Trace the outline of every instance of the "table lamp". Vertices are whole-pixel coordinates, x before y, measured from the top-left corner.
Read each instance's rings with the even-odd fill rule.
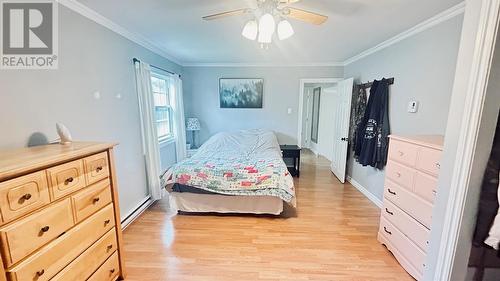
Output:
[[[198,118],[188,118],[187,121],[186,125],[186,129],[187,131],[191,131],[193,147],[195,150],[197,147],[195,140],[195,132],[200,130],[201,128],[201,126]]]

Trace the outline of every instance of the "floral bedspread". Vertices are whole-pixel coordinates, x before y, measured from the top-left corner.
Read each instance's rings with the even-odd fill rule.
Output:
[[[192,157],[177,164],[172,168],[172,182],[194,187],[220,194],[233,195],[257,195],[276,196],[289,203],[294,201],[295,193],[293,181],[281,156],[281,149],[273,132],[261,130],[249,130],[233,133],[219,133],[208,140]]]

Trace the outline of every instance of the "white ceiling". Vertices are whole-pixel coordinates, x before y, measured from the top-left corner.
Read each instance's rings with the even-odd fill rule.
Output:
[[[210,63],[242,63],[305,64],[342,62],[373,46],[378,44],[459,3],[463,0],[304,0],[292,6],[328,15],[329,19],[324,25],[317,26],[291,20],[296,35],[285,41],[277,41],[267,50],[260,49],[257,43],[247,40],[240,35],[243,25],[250,16],[238,16],[208,22],[201,19],[202,16],[229,10],[255,6],[255,0],[81,0],[79,2],[134,33],[140,34],[152,43],[183,64]]]

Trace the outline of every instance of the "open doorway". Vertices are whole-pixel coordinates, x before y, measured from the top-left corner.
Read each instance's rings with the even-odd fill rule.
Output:
[[[333,78],[326,78],[322,79],[302,79],[300,85],[298,135],[299,145],[304,149],[312,151],[315,155],[324,157],[331,162],[331,170],[343,184],[345,180],[345,176],[347,157],[349,127],[353,81],[353,79],[346,80]]]
[[[337,87],[336,83],[307,83],[304,85],[303,108],[303,114],[302,125],[303,131],[301,136],[302,140],[302,148],[311,150],[314,154],[323,156],[331,162],[333,151],[332,147],[333,139],[333,131],[329,126],[334,118],[333,113],[329,108],[332,108],[334,97],[337,91]]]

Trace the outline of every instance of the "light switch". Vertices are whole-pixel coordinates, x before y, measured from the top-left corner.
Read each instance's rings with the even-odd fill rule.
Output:
[[[287,111],[288,114],[292,114],[292,108],[288,108]]]
[[[408,112],[411,113],[416,113],[418,110],[419,102],[417,101],[410,101],[408,105]]]

